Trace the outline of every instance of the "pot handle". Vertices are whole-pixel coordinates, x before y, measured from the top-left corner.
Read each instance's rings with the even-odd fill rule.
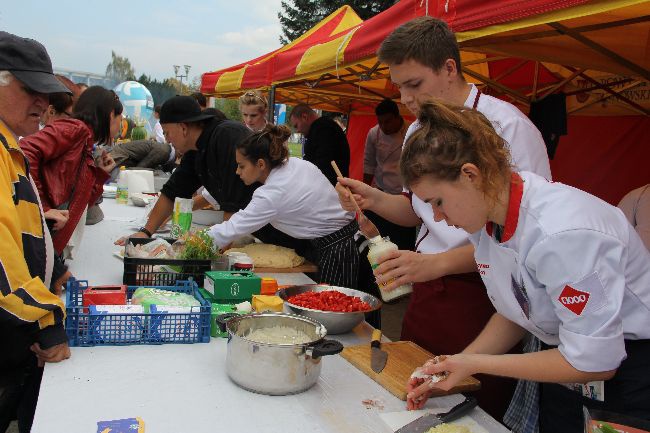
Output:
[[[226,330],[226,325],[229,320],[235,317],[241,316],[239,315],[241,314],[233,313],[225,313],[216,317],[215,320],[221,332],[225,332]]]
[[[324,339],[317,343],[307,349],[307,354],[313,358],[318,358],[323,356],[332,355],[340,353],[343,349],[343,345],[338,341],[334,340],[330,340]]]

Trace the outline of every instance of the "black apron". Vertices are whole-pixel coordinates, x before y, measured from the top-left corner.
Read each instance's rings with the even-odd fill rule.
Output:
[[[627,357],[620,365],[615,375],[612,379],[605,381],[604,388],[604,401],[599,401],[588,398],[562,385],[549,383],[542,383],[540,393],[540,416],[539,421],[540,433],[584,433],[583,405],[591,409],[598,409],[643,419],[650,420],[650,340],[626,340],[625,345]],[[542,350],[551,348],[542,344]]]

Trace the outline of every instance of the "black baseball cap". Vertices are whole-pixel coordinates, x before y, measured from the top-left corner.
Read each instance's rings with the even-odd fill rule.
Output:
[[[20,37],[4,31],[0,31],[0,71],[5,70],[10,71],[12,75],[32,90],[36,92],[44,94],[57,93],[65,93],[72,94],[72,92],[57,79],[54,75],[50,58],[44,46],[40,43],[32,39]]]
[[[205,119],[212,118],[216,115],[214,114],[202,112],[201,108],[196,99],[190,96],[183,96],[179,95],[171,98],[164,103],[161,108],[159,121],[161,124],[172,123],[186,123],[197,122]]]

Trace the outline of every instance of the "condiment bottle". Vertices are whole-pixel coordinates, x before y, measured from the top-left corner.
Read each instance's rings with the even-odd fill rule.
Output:
[[[128,204],[128,190],[127,175],[125,165],[120,167],[119,175],[117,181],[117,187],[115,199],[117,204]]]
[[[398,250],[398,246],[395,244],[387,237],[376,236],[370,239],[370,248],[367,256],[373,270],[379,266],[378,260],[389,252],[391,251]],[[404,284],[390,291],[384,290],[388,283],[389,283],[395,280],[393,279],[386,283],[378,284],[383,302],[384,301],[390,301],[404,296],[412,292],[412,288],[411,284]]]

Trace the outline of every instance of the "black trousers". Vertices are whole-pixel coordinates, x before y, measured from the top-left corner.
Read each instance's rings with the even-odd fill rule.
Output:
[[[37,367],[36,358],[34,355],[26,367],[3,378],[0,387],[0,432],[4,433],[12,421],[17,419],[20,433],[29,433],[31,429],[37,403],[43,372],[43,367]]]
[[[561,385],[545,383],[541,384],[540,397],[540,433],[583,433],[584,427],[583,406],[592,409],[597,409],[647,420],[650,420],[650,340],[626,340],[625,345],[627,357],[620,365],[615,376],[611,380],[605,381],[604,396],[604,401],[598,401],[587,398]]]

